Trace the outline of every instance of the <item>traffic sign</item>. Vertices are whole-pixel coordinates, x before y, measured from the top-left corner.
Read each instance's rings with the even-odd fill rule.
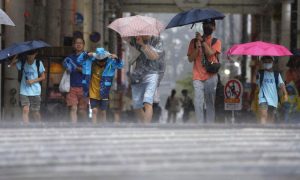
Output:
[[[235,79],[231,79],[225,84],[224,89],[224,96],[225,110],[241,110],[242,108],[242,100],[243,88],[242,84],[239,80]]]

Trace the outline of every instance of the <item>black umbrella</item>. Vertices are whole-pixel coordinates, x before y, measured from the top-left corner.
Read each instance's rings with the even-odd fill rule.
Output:
[[[191,9],[191,10],[179,13],[174,17],[171,20],[167,26],[166,29],[174,27],[185,26],[183,25],[193,24],[211,19],[219,20],[224,18],[225,16],[225,15],[213,9]]]
[[[35,41],[28,41],[19,43],[15,43],[10,46],[9,47],[4,49],[0,51],[0,61],[13,56],[19,54],[29,51],[34,50],[45,47],[49,47],[51,46],[43,41],[37,40],[33,40]]]

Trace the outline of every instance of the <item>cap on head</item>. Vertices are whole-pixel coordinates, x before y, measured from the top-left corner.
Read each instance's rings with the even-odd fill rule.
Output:
[[[260,59],[262,62],[269,61],[269,60],[274,61],[274,58],[271,56],[262,56]]]

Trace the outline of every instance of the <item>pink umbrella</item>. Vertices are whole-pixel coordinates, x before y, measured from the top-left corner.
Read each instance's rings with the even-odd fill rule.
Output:
[[[284,46],[260,41],[255,41],[257,42],[253,42],[241,44],[237,44],[231,47],[226,53],[229,55],[243,55],[262,56],[289,56],[293,54],[285,47]]]
[[[161,22],[154,18],[138,15],[134,16],[127,17],[121,18],[119,18],[114,21],[110,24],[109,23],[108,28],[112,29],[117,32],[123,37],[137,36],[146,35],[150,35],[159,36],[160,32],[164,31],[164,26]]]

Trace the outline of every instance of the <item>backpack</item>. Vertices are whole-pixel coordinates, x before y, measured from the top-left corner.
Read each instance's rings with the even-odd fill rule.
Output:
[[[18,81],[21,82],[23,75],[24,68],[26,61],[27,60],[22,59],[21,62],[21,68],[18,73]],[[37,68],[38,76],[39,77],[40,77],[40,73],[41,75],[40,70],[40,60],[38,59],[36,59],[35,62]]]
[[[279,77],[279,73],[280,74],[278,71],[274,71],[274,76],[276,88],[278,97],[278,101],[280,102],[280,98],[278,92]],[[261,87],[263,82],[264,76],[264,70],[260,70],[258,71],[259,73],[260,87]]]
[[[278,88],[277,89],[279,82],[279,74],[281,74],[277,71],[274,71],[274,76],[276,88],[277,90]],[[262,84],[264,77],[264,70],[259,70],[259,73],[260,85],[261,88]]]

